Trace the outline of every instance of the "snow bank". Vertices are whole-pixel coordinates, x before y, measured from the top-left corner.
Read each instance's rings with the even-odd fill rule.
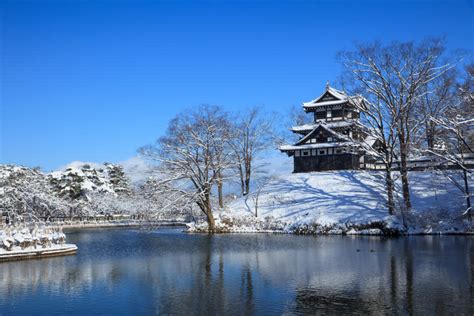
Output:
[[[409,175],[413,208],[408,214],[401,215],[402,196],[396,195],[398,213],[390,217],[387,213],[384,185],[383,173],[378,171],[334,171],[330,172],[318,172],[281,176],[271,181],[263,188],[258,196],[257,217],[255,216],[256,192],[245,198],[241,198],[232,203],[223,211],[216,213],[216,224],[219,230],[225,232],[241,232],[266,231],[305,234],[382,234],[386,235],[404,233],[448,233],[469,231],[472,227],[461,217],[465,201],[460,191],[443,175],[429,171],[411,172]],[[193,224],[188,225],[188,231],[201,231],[207,229],[207,224]],[[400,186],[399,179],[396,186]]]

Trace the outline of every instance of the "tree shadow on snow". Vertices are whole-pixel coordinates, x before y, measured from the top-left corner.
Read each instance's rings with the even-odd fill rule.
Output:
[[[279,205],[271,205],[271,202],[267,200],[268,205],[265,205],[268,210],[261,214],[271,215],[272,210],[272,206],[283,207],[287,204],[288,208],[295,209],[282,217],[290,217],[298,215],[308,215],[319,210],[324,214],[329,214],[333,216],[350,218],[351,220],[366,219],[369,214],[369,217],[379,217],[386,214],[385,198],[383,194],[383,182],[379,185],[380,179],[374,175],[371,175],[359,172],[345,171],[331,173],[314,173],[297,175],[301,178],[295,179],[295,175],[291,176],[287,179],[279,179],[279,183],[272,183],[262,194],[278,194],[278,196],[274,196],[274,202],[280,200]],[[332,180],[327,182],[327,186],[317,180]],[[290,197],[293,192],[295,195],[293,201]]]

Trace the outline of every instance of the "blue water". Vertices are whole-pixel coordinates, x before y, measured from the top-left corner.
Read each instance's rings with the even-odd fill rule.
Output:
[[[329,236],[324,237],[260,234],[207,235],[182,233],[179,228],[161,228],[154,231],[144,231],[133,229],[84,230],[67,233],[68,241],[79,245],[78,255],[26,261],[0,263],[0,315],[85,315],[224,314],[382,314],[443,314],[474,315],[474,237],[452,236],[418,236],[389,239],[370,237]]]

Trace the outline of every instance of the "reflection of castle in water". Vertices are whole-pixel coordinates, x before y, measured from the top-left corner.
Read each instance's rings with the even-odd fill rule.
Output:
[[[21,294],[27,295],[43,288],[73,296],[78,295],[100,285],[114,293],[114,289],[127,287],[151,299],[153,312],[232,314],[253,314],[287,311],[291,313],[312,311],[327,312],[357,310],[370,314],[378,312],[419,314],[429,310],[435,313],[463,311],[471,309],[474,266],[474,256],[470,250],[474,241],[455,237],[426,237],[382,240],[376,237],[307,237],[281,236],[260,234],[239,236],[199,236],[160,242],[161,236],[151,241],[147,240],[147,252],[134,243],[126,245],[128,250],[137,247],[134,251],[124,250],[109,257],[95,253],[89,255],[20,262],[2,264],[0,271],[0,301]],[[144,239],[151,235],[142,234]]]

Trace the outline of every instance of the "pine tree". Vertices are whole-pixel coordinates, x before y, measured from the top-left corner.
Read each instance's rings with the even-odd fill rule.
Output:
[[[123,167],[117,164],[105,163],[107,169],[108,177],[109,181],[114,192],[120,195],[125,195],[129,196],[131,193],[130,182],[123,169]]]

